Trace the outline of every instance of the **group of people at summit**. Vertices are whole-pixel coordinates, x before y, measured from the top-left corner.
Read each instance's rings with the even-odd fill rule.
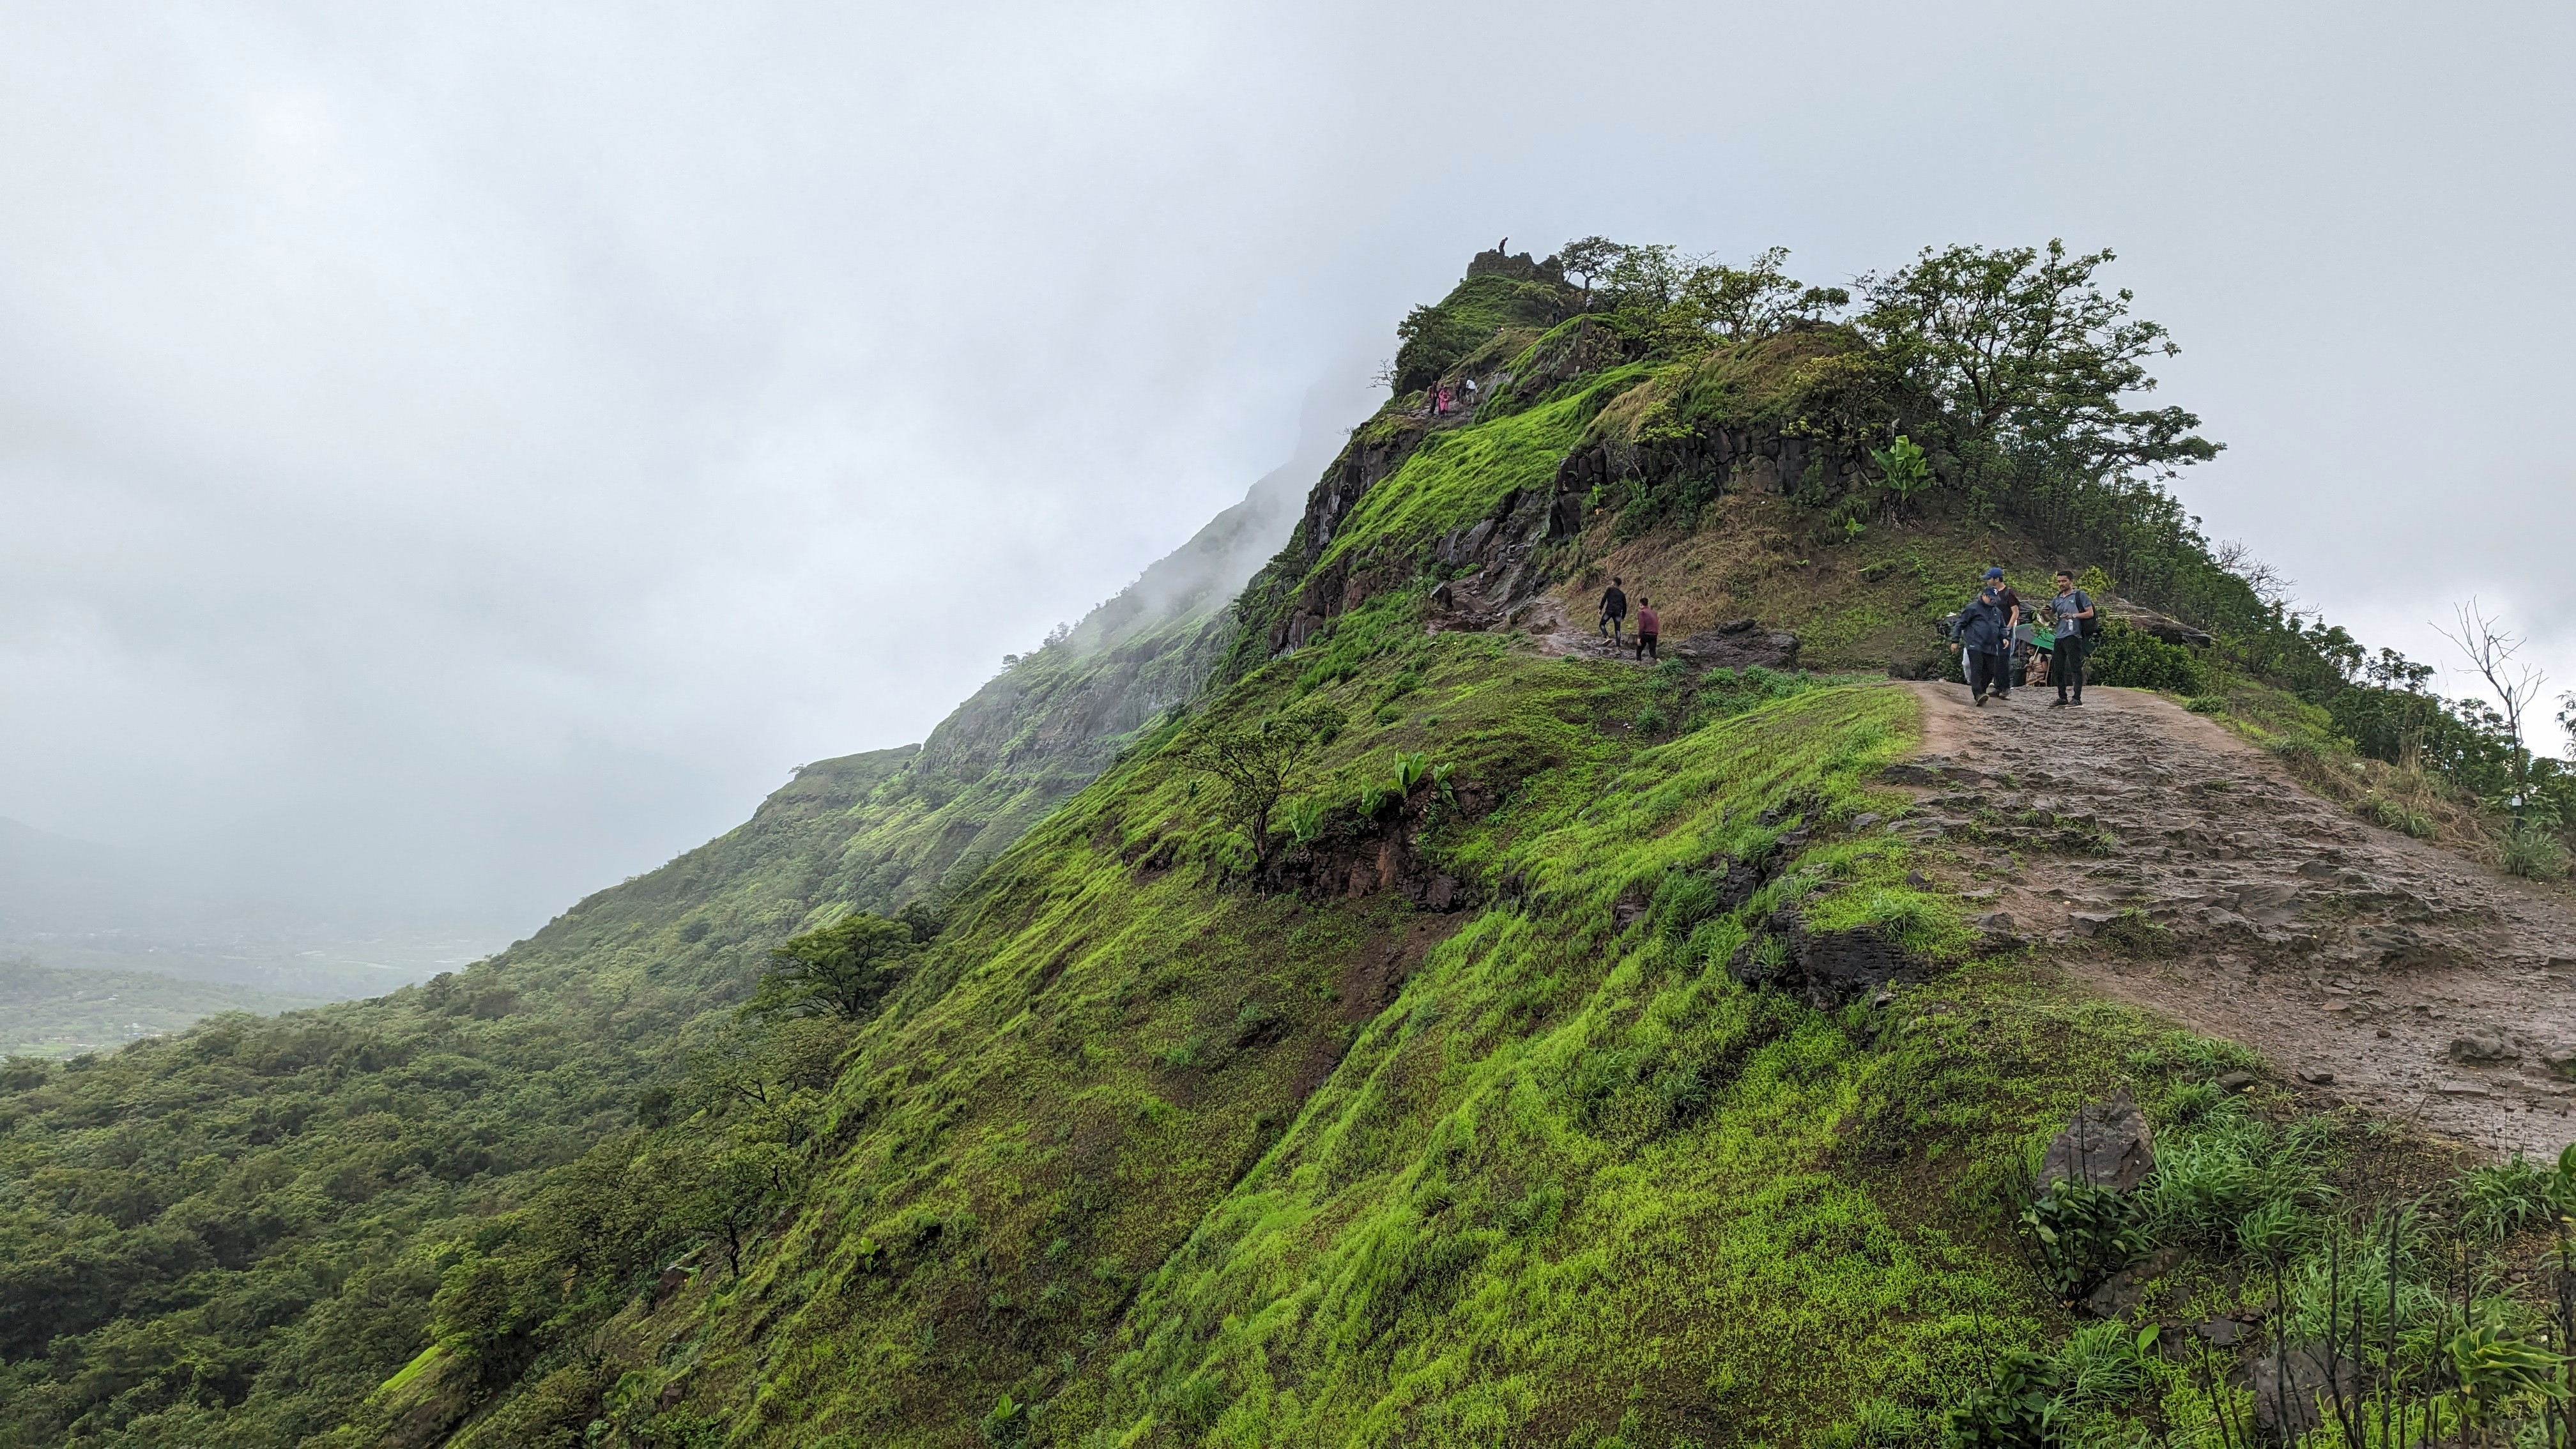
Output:
[[[2041,607],[2048,619],[2044,637],[2036,616],[2029,616],[2030,632],[2025,635],[2026,607],[1998,566],[1986,569],[1978,593],[1963,610],[1946,620],[1944,629],[1960,659],[1963,676],[1980,708],[1991,698],[2009,699],[2019,644],[2032,644],[2032,684],[2053,683],[2058,693],[2051,707],[2082,705],[2087,648],[2100,630],[2097,607],[2069,569],[2054,574],[2055,595]],[[1598,632],[1620,648],[1629,610],[1622,579],[1614,577],[1601,598]],[[1646,596],[1638,596],[1634,654],[1640,660],[1657,657],[1661,620]]]

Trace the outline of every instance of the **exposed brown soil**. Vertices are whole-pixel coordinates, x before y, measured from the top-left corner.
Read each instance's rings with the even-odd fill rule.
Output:
[[[2554,1155],[2576,1135],[2576,1085],[2551,1070],[2576,1043],[2576,908],[2544,891],[2437,848],[2362,822],[2306,790],[2264,753],[2151,693],[2095,687],[2082,708],[2051,709],[2045,687],[1975,708],[1963,686],[1924,683],[1924,752],[1891,776],[1916,788],[1925,812],[1905,827],[1958,852],[1994,928],[2043,945],[2095,989],[2252,1048],[2317,1092],[2490,1151]]]

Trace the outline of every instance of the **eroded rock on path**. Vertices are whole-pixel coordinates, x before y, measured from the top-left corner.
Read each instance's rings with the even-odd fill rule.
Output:
[[[2025,939],[2066,944],[2065,964],[2103,991],[2253,1048],[2315,1090],[2491,1150],[2553,1155],[2576,1135],[2576,1085],[2558,1067],[2576,1061],[2576,908],[2550,892],[2358,819],[2308,792],[2263,752],[2157,696],[2095,687],[2081,709],[2050,709],[2045,688],[1976,709],[1962,686],[1924,682],[1925,750],[1889,776],[1916,791],[1924,810],[1896,826],[1955,849],[1978,877],[1968,893]]]

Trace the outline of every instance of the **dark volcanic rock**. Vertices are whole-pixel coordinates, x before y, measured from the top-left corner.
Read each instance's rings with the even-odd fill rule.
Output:
[[[2054,1182],[2072,1179],[2083,1184],[2125,1192],[2133,1189],[2155,1168],[2151,1129],[2126,1088],[2111,1099],[2081,1107],[2066,1126],[2049,1144],[2035,1184],[2043,1190]]]
[[[2283,1352],[2267,1354],[2256,1361],[2247,1380],[2253,1399],[2255,1437],[2258,1443],[2286,1445],[2331,1423],[2333,1395],[2338,1388],[2346,1398],[2358,1397],[2354,1364],[2336,1358],[2333,1374],[2328,1372],[2329,1353],[2320,1345],[2292,1345]]]
[[[1929,964],[1866,928],[1835,931],[1812,931],[1789,909],[1773,916],[1771,929],[1786,940],[1785,960],[1775,967],[1765,962],[1751,941],[1739,949],[1729,969],[1746,984],[1771,986],[1796,996],[1813,1009],[1832,1010],[1872,995],[1892,982],[1917,983],[1927,976]]]
[[[1698,667],[1738,669],[1755,666],[1784,671],[1796,668],[1799,645],[1796,635],[1785,631],[1761,631],[1728,626],[1697,632],[1667,647],[1669,653]]]
[[[2109,1318],[2122,1316],[2143,1302],[2148,1284],[2181,1266],[2188,1256],[2182,1248],[2169,1246],[2111,1275],[2087,1294],[2079,1306],[2086,1317]]]

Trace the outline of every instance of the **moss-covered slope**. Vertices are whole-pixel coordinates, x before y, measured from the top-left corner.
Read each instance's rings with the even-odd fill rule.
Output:
[[[1914,738],[1913,696],[1882,684],[1558,658],[1518,620],[1613,549],[1650,557],[1587,492],[1565,510],[1567,468],[1623,396],[1660,375],[1605,345],[1546,380],[1548,338],[1464,353],[1498,368],[1481,413],[1425,417],[1403,398],[1356,435],[1248,601],[1228,680],[1195,718],[1161,729],[993,865],[927,969],[844,1057],[792,1206],[740,1267],[708,1254],[679,1293],[636,1303],[598,1338],[602,1361],[557,1371],[635,1442],[1104,1445],[1805,1442],[1869,1407],[1914,1421],[1976,1381],[1992,1343],[2029,1338],[2047,1312],[1990,1206],[2029,1134],[2115,1082],[2159,1091],[2171,1066],[2147,1022],[2057,997],[2022,966],[1983,961],[1940,861],[1882,827],[1905,803],[1873,780]],[[1800,628],[1809,600],[1829,617],[1822,654],[1886,669],[1888,647],[1922,647],[1942,584],[1997,542],[1960,520],[1923,519],[1814,586],[1787,499],[1751,489],[1710,499],[1686,546],[1722,551],[1723,567],[1654,563],[1680,621],[1749,611]],[[1183,762],[1190,739],[1323,702],[1352,721],[1299,782],[1323,829],[1291,856],[1328,890],[1256,890],[1235,837]],[[1755,988],[1824,940],[1870,942],[1940,984],[1844,1001]],[[1415,752],[1447,776],[1388,817],[1356,804]],[[1520,616],[1460,619],[1433,590],[1487,568]],[[1482,521],[1487,553],[1462,569],[1456,541]]]

